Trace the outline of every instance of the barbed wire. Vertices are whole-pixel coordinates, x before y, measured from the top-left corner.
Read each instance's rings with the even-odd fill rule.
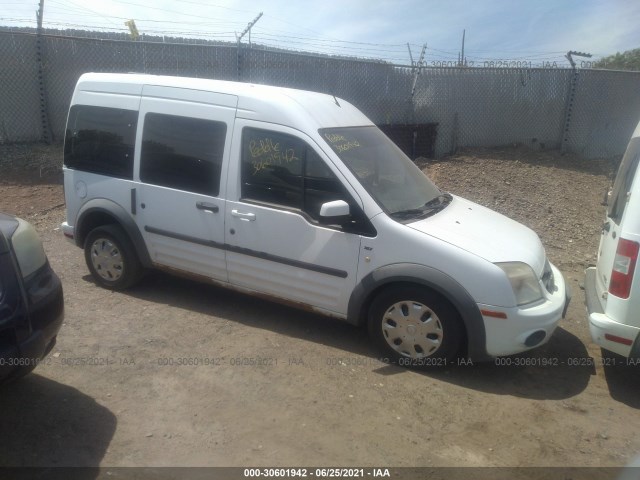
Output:
[[[95,40],[109,40],[121,42],[142,43],[187,44],[192,45],[237,47],[237,43],[232,40],[231,33],[212,35],[207,39],[195,37],[169,35],[167,30],[161,28],[159,35],[143,34],[136,42],[130,38],[129,31],[125,28],[103,30],[44,29],[43,36],[63,38]],[[466,56],[465,63],[461,65],[458,57],[451,55],[442,55],[427,51],[423,67],[439,67],[500,68],[570,68],[566,58],[552,55],[544,57],[534,57],[530,58],[522,57],[509,58],[497,57],[480,57]],[[357,56],[345,46],[322,50],[315,48],[305,49],[303,45],[292,48],[291,42],[284,46],[267,42],[260,42],[244,47],[260,50],[271,50],[294,54],[300,54],[324,57],[338,57],[342,58],[387,63],[392,66],[411,68],[416,66],[410,64],[405,56],[389,56],[382,58],[378,53],[382,50],[374,49],[370,53],[362,49]],[[5,31],[17,33],[36,35],[34,28],[0,26],[0,32]],[[585,68],[593,68],[595,62],[590,59],[579,63],[578,67]],[[76,27],[76,25],[63,22],[52,22],[65,26]]]
[[[310,29],[303,29],[314,34],[297,33],[292,35],[290,31],[264,27],[259,24],[251,31],[250,42],[258,47],[291,50],[322,54],[381,60],[397,64],[409,64],[408,48],[421,49],[422,45],[407,43],[376,43],[332,38]],[[183,37],[192,43],[201,40],[205,45],[208,40],[235,42],[237,28],[243,28],[247,22],[218,17],[198,15],[160,7],[147,5],[132,0],[113,0],[117,3],[138,7],[153,11],[169,13],[199,20],[195,21],[160,20],[155,18],[135,18],[139,31],[147,35],[162,37]],[[469,48],[462,60],[458,50],[427,47],[426,54],[427,66],[444,66],[466,65],[470,67],[523,65],[528,63],[531,67],[546,64],[560,68],[570,67],[563,51],[512,50],[501,48],[490,50]],[[113,32],[124,34],[129,30],[122,24],[128,17],[112,14],[106,15],[71,0],[47,0],[48,9],[44,28],[66,30],[87,30],[86,36],[96,38],[102,32]],[[12,2],[2,2],[3,14],[0,18],[0,23],[17,24],[17,28],[35,26],[35,18],[12,13],[24,10],[24,3]],[[213,7],[244,14],[255,12],[193,0],[174,0],[178,3]],[[74,17],[100,19],[109,25],[98,25],[94,22],[74,22],[69,20],[70,14]],[[267,15],[267,17],[288,25],[294,25],[277,17]],[[594,55],[589,64],[598,60],[603,55]]]

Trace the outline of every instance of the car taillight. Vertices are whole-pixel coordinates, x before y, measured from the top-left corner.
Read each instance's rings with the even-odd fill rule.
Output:
[[[640,245],[636,242],[620,238],[614,260],[609,287],[609,293],[617,297],[625,299],[629,297],[632,282]]]

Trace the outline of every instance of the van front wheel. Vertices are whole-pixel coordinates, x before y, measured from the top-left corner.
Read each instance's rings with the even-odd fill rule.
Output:
[[[392,287],[382,291],[372,303],[369,313],[369,332],[373,341],[394,363],[411,367],[443,366],[455,358],[460,349],[463,336],[459,314],[448,302],[434,292],[423,287],[411,285]]]
[[[143,269],[131,242],[122,228],[117,225],[103,225],[92,230],[87,236],[84,249],[86,263],[92,275],[98,284],[106,288],[116,290],[123,290],[132,286],[140,280],[143,273]]]

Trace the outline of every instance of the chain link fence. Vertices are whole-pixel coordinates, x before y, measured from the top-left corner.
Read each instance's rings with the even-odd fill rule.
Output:
[[[568,110],[564,142],[567,150],[589,157],[604,157],[623,153],[631,135],[640,118],[640,72],[605,71],[591,70],[580,70],[576,72],[575,98],[573,104]]]
[[[0,35],[0,65],[4,66],[0,70],[0,143],[15,141],[38,141],[43,139],[42,124],[40,114],[40,104],[36,50],[36,37],[20,35]]]
[[[461,69],[454,68],[436,70],[430,69],[420,76],[417,85],[415,102],[417,118],[421,121],[439,122],[436,155],[451,152],[462,146],[496,146],[512,144],[523,144],[536,149],[559,148],[562,130],[568,82],[571,74],[571,70],[515,69]]]
[[[62,141],[69,102],[77,79],[83,72],[133,72],[245,81],[317,91],[337,96],[354,104],[386,131],[405,135],[402,143],[415,145],[431,144],[420,150],[439,157],[463,147],[485,147],[521,144],[537,149],[561,149],[576,152],[588,158],[621,155],[640,116],[640,72],[527,68],[422,68],[394,65],[384,62],[252,48],[247,45],[168,43],[156,41],[136,41],[108,38],[103,39],[45,35],[41,36],[42,92],[37,61],[37,37],[33,34],[0,31],[0,61],[4,68],[0,70],[0,143],[45,141],[47,127],[56,141]],[[42,97],[45,103],[47,116],[43,116]]]

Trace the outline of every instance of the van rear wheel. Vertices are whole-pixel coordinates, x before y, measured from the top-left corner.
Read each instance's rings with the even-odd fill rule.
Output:
[[[459,314],[451,304],[434,292],[422,286],[407,285],[391,287],[381,292],[372,303],[369,312],[369,334],[376,346],[393,362],[403,366],[422,368],[434,366],[444,366],[455,358],[460,350],[463,334]]]
[[[132,243],[121,227],[117,225],[103,225],[92,230],[87,236],[84,249],[87,266],[96,282],[103,287],[114,290],[124,290],[134,285],[142,278],[143,268],[136,254]]]

